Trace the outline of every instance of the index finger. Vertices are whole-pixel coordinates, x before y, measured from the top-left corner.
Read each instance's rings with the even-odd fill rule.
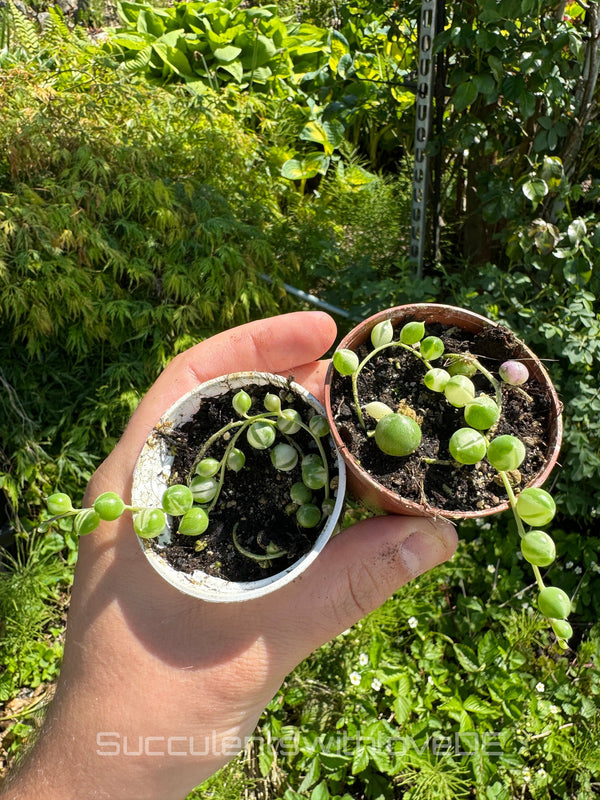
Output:
[[[214,377],[238,371],[256,370],[286,375],[292,370],[297,369],[297,380],[320,373],[316,361],[332,344],[336,335],[336,324],[329,315],[318,311],[292,313],[253,322],[218,334],[196,345],[173,359],[147,393],[136,410],[121,440],[120,444],[134,463],[140,450],[148,435],[163,414],[176,400],[201,383]]]

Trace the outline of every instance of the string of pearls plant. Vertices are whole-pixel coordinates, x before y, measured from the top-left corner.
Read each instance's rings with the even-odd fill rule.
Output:
[[[228,475],[239,472],[244,468],[246,457],[242,448],[247,446],[258,451],[269,451],[271,464],[276,471],[289,472],[301,463],[301,480],[292,485],[286,512],[295,516],[299,528],[314,528],[333,511],[334,501],[330,494],[330,481],[328,463],[322,440],[330,431],[328,421],[321,414],[313,414],[306,425],[297,409],[283,408],[279,395],[267,393],[263,399],[264,409],[251,415],[252,399],[246,391],[240,390],[232,397],[232,406],[237,417],[209,437],[200,449],[192,466],[187,484],[174,484],[165,490],[159,507],[140,508],[128,505],[116,492],[101,493],[89,508],[75,508],[68,494],[59,492],[48,497],[46,504],[53,517],[44,523],[45,527],[62,518],[73,517],[73,530],[80,536],[89,534],[99,526],[101,521],[115,521],[126,511],[132,512],[134,529],[139,537],[148,539],[157,537],[165,530],[167,515],[178,518],[178,534],[196,538],[195,549],[200,552],[206,545],[202,536],[209,528],[211,512],[217,504]],[[235,524],[232,531],[232,540],[238,552],[266,567],[275,559],[287,554],[270,541],[261,553],[252,552],[240,544]],[[316,444],[316,452],[305,453],[295,437],[300,430],[305,430]],[[224,444],[223,453],[218,459],[209,455],[211,448],[220,441]]]
[[[566,648],[573,631],[567,619],[571,610],[570,598],[561,588],[545,585],[541,571],[555,561],[556,549],[551,536],[541,528],[551,522],[556,512],[555,502],[548,492],[540,488],[525,488],[518,492],[514,491],[512,478],[526,457],[526,447],[519,438],[508,434],[495,436],[495,432],[502,413],[502,382],[521,388],[530,377],[526,365],[516,360],[507,360],[499,368],[500,381],[471,354],[445,352],[444,342],[437,336],[425,336],[425,323],[415,321],[407,323],[400,329],[399,338],[394,341],[394,330],[390,319],[377,324],[371,331],[372,349],[361,362],[354,350],[338,349],[333,356],[333,367],[342,375],[351,377],[353,402],[359,422],[368,437],[372,437],[377,447],[386,455],[404,457],[417,452],[423,438],[419,422],[401,409],[396,411],[378,400],[361,405],[358,389],[358,379],[362,370],[376,355],[389,348],[400,348],[409,352],[425,366],[424,384],[431,391],[441,394],[450,405],[463,410],[465,424],[451,435],[448,447],[450,457],[447,461],[422,457],[425,462],[451,466],[476,464],[485,459],[499,475],[508,497],[520,537],[522,555],[532,567],[539,591],[537,601],[540,612],[548,618],[561,647]],[[478,393],[471,378],[479,371],[489,382],[490,393]],[[375,424],[369,428],[365,416]],[[444,367],[434,366],[432,362],[443,363]]]

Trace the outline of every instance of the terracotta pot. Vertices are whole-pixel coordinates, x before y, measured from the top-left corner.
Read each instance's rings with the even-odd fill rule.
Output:
[[[314,396],[301,386],[280,376],[267,373],[246,372],[232,374],[216,378],[200,385],[184,396],[167,411],[149,437],[138,459],[133,477],[132,504],[141,507],[159,506],[169,480],[173,458],[170,447],[165,440],[164,433],[179,427],[192,418],[205,398],[215,397],[251,384],[270,385],[276,390],[288,387],[320,414],[325,415],[324,409]],[[161,547],[170,540],[171,531],[170,518],[167,518],[167,527],[157,540],[138,538],[143,551],[151,566],[169,583],[184,593],[212,602],[235,602],[253,599],[268,594],[292,581],[312,563],[334,532],[343,507],[346,483],[344,462],[337,455],[332,438],[327,436],[334,459],[334,473],[338,480],[334,494],[335,502],[333,512],[324,522],[321,530],[311,549],[295,562],[280,572],[264,579],[246,582],[230,581],[198,571],[187,573],[176,570],[161,553]]]
[[[447,510],[420,504],[399,496],[377,482],[355,460],[336,427],[332,407],[331,389],[333,368],[330,364],[326,379],[325,408],[335,442],[342,458],[346,464],[348,485],[350,493],[376,511],[415,516],[440,516],[453,519],[482,517],[508,510],[508,500],[493,507],[468,511]],[[488,327],[498,327],[497,323],[491,321],[482,316],[461,308],[440,304],[424,304],[400,306],[388,309],[365,320],[344,337],[337,347],[354,350],[369,339],[371,330],[376,324],[389,319],[395,327],[411,319],[424,322],[426,326],[435,323],[455,326],[469,333],[477,333]],[[525,344],[517,340],[519,349],[513,357],[525,362],[531,378],[546,386],[551,402],[551,428],[544,466],[527,485],[538,487],[545,482],[557,460],[562,436],[561,404],[549,377],[541,362]]]

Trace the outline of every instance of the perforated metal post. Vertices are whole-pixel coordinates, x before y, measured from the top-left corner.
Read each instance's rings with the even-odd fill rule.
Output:
[[[409,253],[411,261],[417,265],[416,278],[422,278],[425,250],[428,189],[430,170],[430,160],[425,151],[431,134],[432,124],[435,66],[433,55],[433,42],[436,31],[436,14],[437,0],[423,0],[419,33],[419,46],[415,133],[413,187],[411,210],[411,221]]]

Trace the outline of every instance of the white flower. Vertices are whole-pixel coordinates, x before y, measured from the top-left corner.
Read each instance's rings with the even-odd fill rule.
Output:
[[[376,678],[374,678],[371,684],[371,688],[376,691],[380,690],[382,686],[381,682]]]
[[[427,681],[429,685],[434,685],[434,681],[432,676],[430,675],[428,675]]]
[[[413,629],[417,627],[418,623],[418,619],[414,616],[412,616],[408,619],[408,623],[409,627]]]
[[[495,566],[491,564],[488,564],[487,567],[487,571],[492,574],[495,574],[496,570]]]
[[[565,566],[567,569],[571,569],[573,567],[574,563],[573,561],[568,561],[565,565]]]
[[[363,667],[367,665],[369,661],[368,655],[365,653],[361,653],[359,656],[359,664]]]
[[[582,569],[580,566],[576,566],[574,569],[575,574],[579,575],[582,573]]]
[[[545,687],[544,683],[540,682],[538,682],[535,687],[538,692],[542,693],[545,691]]]
[[[523,779],[526,783],[530,781],[532,776],[531,770],[529,768],[525,768],[523,771]]]
[[[355,671],[352,671],[349,676],[350,681],[352,685],[356,686],[360,685],[361,681],[361,677],[359,673]]]
[[[551,704],[549,708],[550,712],[554,714],[558,713],[560,712],[560,708],[554,704]]]

